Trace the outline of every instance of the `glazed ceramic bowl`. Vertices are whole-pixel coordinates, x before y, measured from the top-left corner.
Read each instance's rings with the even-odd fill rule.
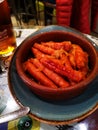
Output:
[[[23,41],[21,45],[18,48],[16,54],[16,68],[18,75],[23,81],[30,89],[35,95],[44,100],[51,101],[67,100],[71,98],[75,98],[81,94],[88,88],[90,83],[93,82],[93,81],[96,77],[97,76],[98,64],[97,52],[95,48],[92,44],[90,40],[85,37],[85,36],[80,33],[76,33],[64,31],[55,30],[53,31],[47,32],[43,32],[39,34],[34,35],[36,36],[31,35]],[[30,78],[25,72],[23,67],[23,63],[31,56],[31,46],[32,48],[35,42],[36,44],[36,42],[40,44],[42,42],[46,42],[48,41],[52,41],[59,42],[66,41],[70,41],[73,43],[77,44],[82,47],[82,49],[86,51],[88,53],[89,57],[89,67],[91,71],[90,72],[88,76],[82,81],[76,84],[69,87],[60,89],[56,89],[41,85],[36,81],[35,80]]]

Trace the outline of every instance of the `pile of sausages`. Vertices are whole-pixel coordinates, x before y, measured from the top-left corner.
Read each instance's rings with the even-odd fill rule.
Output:
[[[28,73],[33,77],[36,82],[44,86],[54,88],[54,89],[63,88],[69,87],[75,84],[80,82],[86,78],[89,74],[88,58],[89,57],[88,53],[83,50],[79,45],[71,43],[71,41],[56,42],[50,41],[49,42],[45,42],[37,43],[34,44],[31,49],[32,53],[32,57],[27,59],[27,61],[23,63],[23,67],[24,67],[26,73]]]

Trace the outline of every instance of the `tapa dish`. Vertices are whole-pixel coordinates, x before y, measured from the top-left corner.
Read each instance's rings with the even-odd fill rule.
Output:
[[[81,94],[84,90],[88,88],[90,83],[94,80],[97,75],[98,71],[97,73],[98,67],[98,63],[97,52],[95,48],[90,42],[90,41],[86,39],[83,35],[73,34],[75,33],[65,31],[61,31],[57,30],[57,31],[44,32],[36,35],[27,39],[19,46],[18,51],[16,55],[16,68],[19,75],[19,76],[27,86],[28,87],[30,88],[32,92],[39,96],[41,98],[45,100],[52,101],[64,100],[72,98],[77,96]],[[51,41],[59,42],[66,41],[71,41],[73,45],[74,42],[75,44],[80,46],[83,50],[85,50],[89,56],[89,65],[90,71],[88,76],[83,80],[77,83],[70,86],[71,87],[67,87],[60,89],[56,89],[40,84],[33,78],[33,79],[26,73],[24,68],[23,65],[24,62],[27,61],[28,58],[32,57],[31,50],[35,43],[39,43],[40,44],[42,42],[48,42]]]

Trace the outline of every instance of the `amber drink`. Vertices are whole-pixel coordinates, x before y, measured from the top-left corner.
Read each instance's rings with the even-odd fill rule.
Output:
[[[7,0],[0,0],[0,60],[1,60],[10,56],[10,54],[11,56],[16,47],[16,40],[14,34],[13,28],[10,15],[10,8],[7,2]]]

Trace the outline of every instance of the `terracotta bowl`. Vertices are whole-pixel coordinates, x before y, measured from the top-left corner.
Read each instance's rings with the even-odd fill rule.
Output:
[[[63,31],[61,31],[57,30],[59,31],[55,31],[45,32],[41,33],[34,36],[31,35],[31,36],[23,41],[22,44],[18,47],[16,55],[16,66],[17,72],[19,76],[27,86],[28,87],[30,88],[32,92],[40,98],[49,101],[67,100],[69,99],[72,98],[75,98],[81,94],[88,88],[90,83],[93,82],[93,81],[97,75],[98,67],[98,58],[97,53],[95,48],[92,44],[91,41],[82,35],[75,34],[71,32]],[[89,74],[86,79],[76,84],[66,88],[58,89],[50,88],[46,86],[41,85],[33,79],[33,80],[26,74],[23,67],[23,63],[30,57],[31,53],[31,46],[32,48],[35,42],[36,42],[40,44],[42,42],[53,41],[60,42],[64,41],[68,41],[68,40],[72,42],[73,43],[80,45],[84,51],[85,50],[88,53],[89,57],[89,66],[90,70],[91,70]]]

